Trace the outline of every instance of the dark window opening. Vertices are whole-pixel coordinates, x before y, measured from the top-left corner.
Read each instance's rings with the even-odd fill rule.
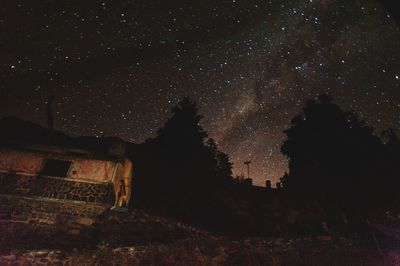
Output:
[[[47,159],[42,170],[41,174],[47,176],[66,177],[68,173],[71,163],[70,161],[59,160],[53,159]]]

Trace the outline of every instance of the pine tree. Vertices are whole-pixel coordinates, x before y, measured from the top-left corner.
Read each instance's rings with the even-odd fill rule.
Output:
[[[354,204],[356,208],[362,205],[372,204],[373,198],[377,199],[377,184],[382,181],[382,144],[379,138],[373,135],[373,129],[370,127],[353,112],[343,112],[338,105],[334,104],[329,96],[321,95],[318,99],[309,101],[302,113],[293,119],[290,128],[283,132],[288,136],[281,148],[283,154],[289,158],[289,174],[282,180],[287,189],[301,194],[307,197],[312,197],[327,202],[341,204]]]

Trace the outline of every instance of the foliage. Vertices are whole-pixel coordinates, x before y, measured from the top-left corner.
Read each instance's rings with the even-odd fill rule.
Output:
[[[184,98],[177,106],[172,109],[172,116],[158,132],[157,137],[146,141],[143,145],[143,155],[148,154],[147,158],[134,158],[142,168],[136,171],[136,187],[134,193],[138,191],[136,202],[140,207],[147,208],[167,215],[202,219],[202,215],[207,212],[212,212],[213,206],[217,206],[216,202],[227,182],[231,179],[232,171],[232,165],[227,155],[219,150],[214,140],[207,138],[207,134],[200,125],[202,116],[198,114],[198,109],[195,103],[188,98]]]
[[[362,213],[382,206],[388,202],[390,197],[387,193],[396,182],[391,176],[394,165],[389,165],[387,159],[396,157],[389,154],[388,149],[395,146],[396,140],[392,133],[391,140],[385,145],[377,136],[373,135],[373,128],[369,126],[352,111],[345,112],[337,105],[332,102],[332,98],[326,95],[322,95],[316,99],[309,101],[301,114],[292,119],[290,128],[284,131],[287,137],[281,148],[282,153],[288,157],[290,173],[283,178],[282,182],[287,190],[310,198],[317,199],[326,204],[332,204],[358,211]],[[392,149],[396,152],[400,151],[397,147]]]

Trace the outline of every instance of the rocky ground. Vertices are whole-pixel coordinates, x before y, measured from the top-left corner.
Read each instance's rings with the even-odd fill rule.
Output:
[[[396,250],[386,251],[380,256],[375,251],[367,252],[360,249],[350,240],[339,236],[331,235],[309,237],[275,238],[230,238],[218,236],[172,220],[154,216],[139,210],[131,210],[126,213],[115,212],[107,210],[91,220],[87,218],[83,221],[78,219],[74,229],[66,229],[64,224],[51,223],[19,222],[7,220],[0,220],[1,233],[0,242],[0,265],[400,265],[400,248]]]
[[[114,247],[106,243],[100,244],[94,249],[79,249],[73,248],[69,250],[50,249],[30,250],[12,250],[0,257],[2,265],[125,265],[361,265],[357,253],[346,240],[335,241],[324,239],[261,239],[229,240],[217,238],[205,239],[191,239],[187,238],[168,243],[150,243],[146,244]],[[345,245],[349,245],[346,250]]]

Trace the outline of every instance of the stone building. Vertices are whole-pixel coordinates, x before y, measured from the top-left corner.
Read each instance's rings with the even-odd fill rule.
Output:
[[[26,145],[15,143],[1,143],[0,148],[0,194],[15,195],[31,198],[53,199],[108,204],[117,207],[128,206],[131,194],[132,174],[132,162],[123,156],[124,150],[123,143],[114,143],[107,154],[99,154],[90,151],[72,148],[38,145]]]

